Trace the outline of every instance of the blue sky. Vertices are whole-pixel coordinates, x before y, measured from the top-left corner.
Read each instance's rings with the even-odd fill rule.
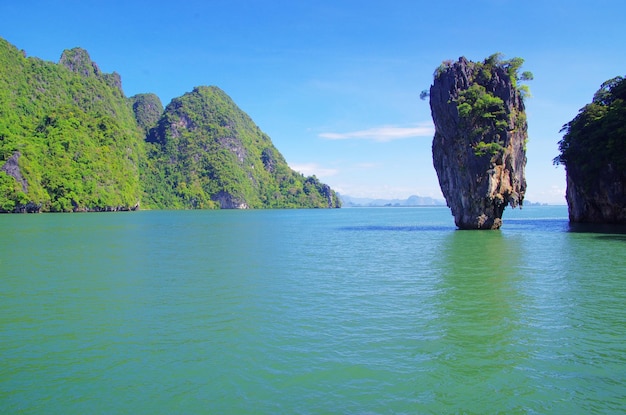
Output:
[[[526,200],[564,205],[565,175],[563,167],[552,166],[562,125],[573,118],[605,80],[626,73],[626,3],[622,0],[567,1],[526,1],[488,0],[439,2],[415,0],[324,0],[88,1],[52,1],[0,0],[0,35],[30,55],[57,62],[63,50],[78,46],[85,48],[104,72],[119,72],[127,97],[142,92],[156,92],[164,104],[200,85],[218,85],[269,135],[292,167],[306,174],[314,174],[343,194],[358,197],[406,198],[412,194],[442,198],[431,158],[432,122],[428,102],[419,100],[419,93],[431,85],[433,72],[442,61],[463,56],[476,61],[500,51],[507,58],[519,56],[526,60],[522,70],[531,70],[536,78],[528,83],[533,97],[526,101],[529,129]]]

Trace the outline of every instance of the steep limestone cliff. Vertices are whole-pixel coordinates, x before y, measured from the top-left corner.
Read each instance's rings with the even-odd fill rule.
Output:
[[[12,156],[8,158],[4,164],[0,167],[0,171],[4,171],[7,175],[11,176],[16,180],[20,187],[23,193],[28,193],[28,182],[26,181],[21,173],[21,170],[19,166],[19,159],[21,155],[20,151],[15,151]]]
[[[607,223],[626,224],[626,78],[617,77],[604,82],[593,98],[593,101],[582,108],[577,116],[564,126],[565,135],[559,143],[560,155],[554,159],[555,164],[562,164],[566,166],[567,184],[566,200],[568,204],[570,223]]]
[[[605,171],[595,178],[596,182],[593,187],[587,187],[584,183],[584,178],[581,167],[570,165],[567,169],[566,179],[567,183],[566,199],[568,204],[569,219],[571,223],[626,224],[626,174],[625,170],[619,171],[608,165]]]
[[[507,205],[514,207],[522,205],[526,187],[524,171],[526,162],[525,147],[527,139],[527,124],[522,96],[526,88],[517,87],[517,81],[531,79],[533,75],[527,72],[518,77],[517,71],[524,61],[518,58],[504,61],[496,54],[479,63],[472,62],[463,57],[456,62],[444,62],[435,73],[434,82],[430,89],[430,104],[435,127],[435,134],[432,147],[434,164],[443,194],[459,228],[464,229],[499,229],[502,223],[502,214]]]

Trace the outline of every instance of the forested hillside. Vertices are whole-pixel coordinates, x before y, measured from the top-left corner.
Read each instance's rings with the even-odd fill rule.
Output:
[[[113,209],[134,207],[140,200],[139,166],[143,151],[143,141],[128,101],[123,95],[119,74],[102,74],[83,49],[75,49],[64,52],[59,64],[28,57],[4,40],[0,39],[0,166],[4,161],[12,160],[0,170],[0,210],[65,211],[88,209]]]
[[[155,94],[142,94],[128,98],[124,95],[119,74],[103,74],[84,49],[77,48],[64,51],[58,64],[30,57],[0,37],[0,212],[48,212],[126,210],[138,208],[220,208],[339,207],[339,200],[331,189],[313,177],[306,178],[290,169],[272,141],[218,88],[200,87],[169,104],[164,112],[160,99]]]
[[[216,207],[231,208],[338,207],[340,202],[333,191],[314,177],[305,177],[289,168],[284,158],[273,145],[269,137],[260,130],[246,114],[242,112],[230,98],[217,87],[199,87],[170,103],[155,127],[151,129],[147,140],[148,154],[148,168],[145,172],[144,180],[150,203],[159,207],[206,208]]]

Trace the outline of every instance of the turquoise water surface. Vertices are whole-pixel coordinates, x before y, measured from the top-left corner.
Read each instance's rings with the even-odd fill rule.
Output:
[[[507,210],[501,231],[458,231],[447,208],[375,208],[328,210],[208,211],[150,211],[127,213],[0,215],[0,413],[39,414],[482,414],[613,414],[626,413],[626,234],[620,229],[570,228],[565,206]]]

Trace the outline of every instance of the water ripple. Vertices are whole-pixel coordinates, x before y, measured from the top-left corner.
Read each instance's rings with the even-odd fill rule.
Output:
[[[138,212],[132,215],[41,215],[0,222],[12,239],[0,240],[0,335],[0,413],[345,413],[349,414],[430,413],[621,413],[626,405],[623,389],[626,364],[626,280],[622,277],[626,256],[621,235],[569,231],[563,209],[526,209],[508,216],[500,232],[456,232],[447,209],[211,212]]]

